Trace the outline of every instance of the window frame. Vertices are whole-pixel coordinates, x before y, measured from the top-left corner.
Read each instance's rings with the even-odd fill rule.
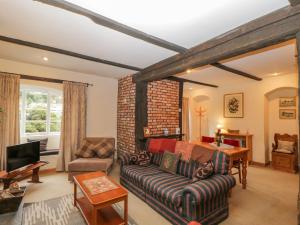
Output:
[[[63,96],[62,90],[54,89],[45,87],[26,85],[21,85],[20,92],[20,98],[22,99],[19,108],[21,110],[19,116],[20,114],[20,133],[21,137],[42,136],[51,136],[60,135],[61,131],[57,132],[52,132],[50,131],[51,127],[51,96]],[[28,92],[40,92],[47,95],[47,106],[45,110],[46,110],[46,131],[44,132],[26,133],[26,111],[30,108],[27,108],[27,102],[26,97]],[[61,112],[63,112],[63,104],[62,102],[62,107]],[[55,122],[57,121],[52,121]]]

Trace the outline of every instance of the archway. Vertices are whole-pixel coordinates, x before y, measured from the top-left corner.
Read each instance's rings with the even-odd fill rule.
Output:
[[[298,134],[298,123],[296,123],[298,117],[297,106],[283,108],[279,106],[279,98],[284,97],[294,97],[298,98],[298,88],[292,87],[280,87],[270,91],[265,94],[265,111],[264,120],[265,124],[264,125],[265,155],[266,163],[268,163],[272,160],[271,156],[272,148],[272,144],[274,141],[274,134],[279,133]],[[295,119],[288,120],[284,119],[280,119],[279,114],[279,109],[295,109],[297,114]],[[296,102],[298,102],[297,100],[296,98]]]

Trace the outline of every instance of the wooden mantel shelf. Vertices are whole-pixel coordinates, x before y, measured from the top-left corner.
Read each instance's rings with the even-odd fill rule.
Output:
[[[183,134],[169,134],[167,135],[161,134],[157,135],[152,135],[145,137],[140,138],[140,140],[144,140],[154,138],[181,138],[185,135]]]

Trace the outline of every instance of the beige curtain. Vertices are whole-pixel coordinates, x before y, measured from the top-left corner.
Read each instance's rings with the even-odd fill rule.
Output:
[[[6,147],[12,145],[19,144],[20,139],[19,120],[19,115],[20,81],[20,76],[16,75],[9,75],[0,73],[0,107],[3,112],[0,112],[0,169],[5,171],[6,167]]]
[[[189,123],[189,98],[184,97],[183,99],[182,106],[182,131],[184,135],[185,133],[183,140],[188,141],[190,140]]]
[[[86,97],[86,90],[87,88],[85,84],[70,82],[63,82],[63,113],[61,134],[60,145],[60,150],[57,165],[57,171],[68,171],[68,163],[74,160],[74,156],[76,151],[80,146],[83,140],[86,136]]]

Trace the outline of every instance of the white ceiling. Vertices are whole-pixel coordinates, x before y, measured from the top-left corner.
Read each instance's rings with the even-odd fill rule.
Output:
[[[270,77],[283,75],[294,74],[297,72],[296,51],[296,47],[294,41],[289,41],[289,42],[267,49],[240,57],[236,59],[230,59],[221,63],[225,65],[264,79]],[[207,66],[199,68],[193,70],[189,73],[181,74],[177,76],[180,77],[196,81],[209,83],[221,86],[240,84],[243,82],[247,83],[252,82],[258,82],[253,80],[210,66]],[[199,85],[192,85],[194,87],[199,89]],[[186,86],[191,87],[191,84]]]
[[[0,35],[7,36],[67,50],[143,68],[177,53],[131,37],[98,25],[86,18],[66,11],[31,0],[1,0],[0,15]],[[249,21],[289,4],[287,0],[224,0],[206,1],[192,0],[188,1],[170,0],[159,1],[155,0],[150,1],[142,0],[121,1],[113,0],[68,0],[77,4],[140,30],[188,48],[214,37]],[[100,64],[57,54],[15,45],[0,41],[0,58],[8,59],[37,64],[46,64],[42,60],[43,55],[47,55],[49,59],[46,65],[71,70],[103,76],[118,78],[133,72],[128,70]]]

